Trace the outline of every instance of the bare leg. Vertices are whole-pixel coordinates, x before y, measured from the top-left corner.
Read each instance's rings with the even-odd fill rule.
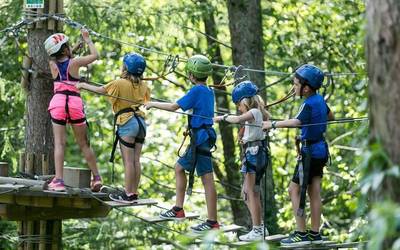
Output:
[[[134,170],[133,177],[134,175],[133,188],[133,193],[138,193],[138,188],[140,183],[141,171],[141,166],[140,157],[142,149],[142,144],[138,143],[135,144],[134,157]]]
[[[64,158],[64,154],[66,142],[66,126],[53,123],[52,123],[54,139],[54,150],[55,170],[55,178],[59,179],[63,179],[63,172]]]
[[[120,143],[120,147],[123,161],[125,169],[125,189],[127,193],[133,193],[134,191],[133,185],[134,179],[134,148],[130,148]],[[134,143],[134,138],[132,137],[120,137],[125,141],[130,143]]]
[[[322,206],[321,195],[321,177],[316,177],[312,178],[312,182],[308,189],[308,193],[310,198],[311,218],[311,229],[315,232],[319,232],[320,225],[321,221]]]
[[[179,163],[176,163],[175,168],[176,188],[176,206],[179,207],[183,208],[184,200],[185,196],[185,192],[187,183],[187,180],[185,171]]]
[[[202,176],[201,177],[205,192],[206,203],[207,205],[208,219],[210,220],[217,221],[217,195],[215,187],[213,173],[211,172],[212,173],[207,173]]]
[[[294,213],[297,225],[297,230],[303,232],[307,231],[306,230],[305,223],[305,217],[301,217],[297,216],[297,210],[299,206],[300,200],[300,187],[297,183],[291,182],[289,186],[289,194],[291,199],[293,212]]]
[[[72,126],[76,140],[79,146],[82,151],[87,162],[91,170],[93,175],[99,175],[99,171],[98,170],[96,161],[96,157],[93,151],[90,147],[87,138],[87,126],[88,125],[85,124],[81,125],[72,125]]]
[[[255,182],[256,178],[255,174],[253,174],[247,173],[245,177],[246,181],[247,187],[246,186],[248,197],[248,207],[250,211],[252,220],[253,226],[260,226],[261,224],[261,209],[260,192],[254,192]]]

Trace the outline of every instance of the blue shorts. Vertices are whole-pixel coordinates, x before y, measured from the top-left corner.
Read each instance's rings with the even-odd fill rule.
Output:
[[[196,160],[195,168],[198,176],[203,176],[203,175],[208,173],[212,173],[213,171],[212,161],[210,156],[204,155],[198,153],[197,152],[195,162]],[[189,172],[192,168],[192,153],[191,146],[189,146],[186,150],[184,155],[178,159],[177,163],[184,169]],[[198,151],[209,152],[210,152],[211,148],[211,147],[208,141],[205,142],[197,146],[198,150]]]
[[[145,131],[142,131],[142,133],[146,131],[146,125],[143,118],[138,116],[138,120],[135,116],[132,116],[125,124],[121,125],[119,125],[117,131],[120,137],[136,137],[139,135],[140,131],[140,127],[138,121],[139,118],[140,120],[140,121]],[[143,136],[144,138],[144,133]]]
[[[265,167],[267,162],[267,156],[265,151],[260,147],[256,153],[254,154],[249,151],[246,152],[242,162],[242,166],[240,172],[243,173],[249,173],[254,174],[256,173],[255,169],[247,167],[246,164],[247,162],[255,166],[258,166]]]

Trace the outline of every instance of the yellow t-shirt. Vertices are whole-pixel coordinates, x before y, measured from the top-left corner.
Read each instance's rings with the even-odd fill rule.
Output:
[[[113,112],[116,113],[121,110],[130,107],[134,109],[138,108],[141,104],[148,102],[150,99],[150,90],[148,87],[146,82],[142,81],[138,84],[137,84],[125,79],[118,79],[111,82],[104,86],[108,94],[130,100],[133,102],[130,102],[120,99],[109,97],[109,99],[112,105]],[[117,121],[117,125],[123,125],[133,116],[133,112],[128,112],[122,114],[118,116]],[[142,110],[137,110],[136,114],[144,118],[145,114]]]

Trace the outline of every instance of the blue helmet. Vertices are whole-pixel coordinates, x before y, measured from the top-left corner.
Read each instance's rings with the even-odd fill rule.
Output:
[[[232,98],[233,102],[237,104],[238,103],[244,98],[252,97],[256,95],[258,91],[258,88],[253,82],[249,81],[244,81],[235,86],[232,92]]]
[[[146,62],[143,56],[139,54],[135,53],[129,53],[125,55],[123,59],[123,63],[130,74],[137,76],[141,76],[143,73],[146,67]]]
[[[311,86],[314,89],[319,89],[322,85],[324,78],[324,73],[317,67],[313,65],[307,64],[305,64],[298,68],[295,72],[297,75],[307,81],[307,84]]]

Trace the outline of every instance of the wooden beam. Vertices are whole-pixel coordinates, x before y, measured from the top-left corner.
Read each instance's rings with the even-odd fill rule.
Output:
[[[49,174],[49,159],[48,154],[42,154],[42,175],[44,176]]]
[[[0,176],[7,177],[8,175],[8,170],[9,166],[7,162],[0,162]]]
[[[153,216],[155,217],[144,217],[142,218],[148,222],[155,223],[161,222],[164,221],[174,220],[172,219],[170,219],[162,218],[158,216]],[[199,214],[191,213],[186,213],[185,215],[185,219],[189,219],[189,220],[198,218],[199,216]]]
[[[61,249],[62,244],[61,239],[62,241],[62,221],[60,220],[55,220],[57,221],[53,221],[52,239],[52,244],[51,249],[53,250],[57,250]]]
[[[0,177],[0,184],[19,184],[27,186],[39,186],[43,187],[41,188],[45,190],[47,185],[45,181],[34,180],[18,178],[6,177]]]
[[[5,204],[6,208],[0,210],[0,217],[3,219],[15,221],[48,220],[78,219],[81,218],[91,218],[106,217],[111,210],[111,208],[107,206],[101,206],[93,208],[87,209],[74,208],[68,207],[46,208],[30,207],[26,206],[10,205],[6,205]]]
[[[27,153],[26,156],[26,167],[25,172],[29,174],[33,174],[34,168],[34,154],[32,153]]]
[[[153,205],[157,204],[157,201],[150,199],[140,199],[136,201],[134,202],[136,203],[124,203],[113,201],[105,201],[104,203],[113,208],[120,207],[136,206]]]
[[[40,221],[39,229],[39,233],[42,239],[40,241],[39,246],[39,250],[46,250],[46,239],[47,233],[46,235],[47,229],[47,221],[43,220]]]

